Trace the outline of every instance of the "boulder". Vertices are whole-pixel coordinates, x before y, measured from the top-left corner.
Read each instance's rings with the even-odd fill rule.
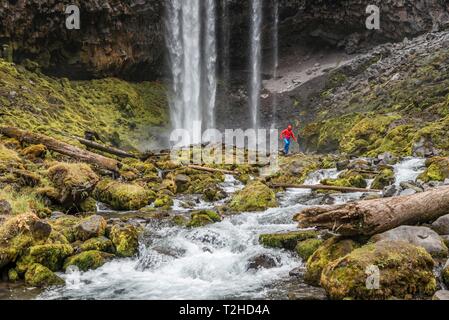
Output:
[[[341,239],[337,237],[334,237],[327,240],[311,255],[307,261],[306,267],[306,271],[304,277],[305,282],[311,285],[319,285],[322,271],[329,263],[350,253],[355,249],[359,247],[359,244],[352,240],[348,239]]]
[[[318,237],[318,232],[311,230],[307,230],[305,231],[294,231],[285,233],[263,234],[259,236],[259,243],[266,247],[277,248],[281,248],[289,250],[295,250],[296,246],[297,246],[298,242]]]
[[[94,250],[99,251],[110,253],[114,253],[115,249],[113,244],[111,240],[103,236],[99,236],[101,237],[92,238],[86,241],[82,244],[80,246],[80,250],[83,251],[90,251]]]
[[[102,266],[110,259],[113,259],[114,255],[107,253],[94,250],[86,251],[71,257],[67,258],[64,263],[63,269],[66,270],[70,266],[74,266],[78,267],[82,271],[86,271],[96,269]]]
[[[312,254],[318,249],[323,242],[323,240],[319,239],[306,239],[308,240],[301,241],[296,245],[295,250],[298,254],[303,260],[303,261],[307,261]]]
[[[72,254],[74,250],[71,245],[67,244],[45,244],[41,245],[36,245],[29,248],[25,253],[17,262],[16,268],[19,273],[23,273],[30,268],[33,264],[37,263],[49,269],[54,272],[60,270],[62,266],[65,259]]]
[[[54,231],[61,233],[70,243],[77,240],[77,234],[78,226],[81,220],[80,218],[74,216],[61,214],[57,214],[52,218],[48,221]]]
[[[176,189],[177,193],[181,193],[185,192],[188,188],[191,181],[189,177],[187,175],[183,174],[177,174],[174,179],[176,185]]]
[[[122,226],[118,225],[114,225],[111,229],[109,236],[113,243],[115,247],[117,255],[123,257],[131,257],[138,253],[139,242],[138,235],[138,230],[132,225],[128,225]]]
[[[380,234],[374,235],[371,239],[372,241],[377,242],[387,240],[398,241],[402,241],[406,242],[422,247],[434,257],[447,257],[448,253],[448,249],[438,234],[434,231],[427,227],[411,226],[401,226],[394,229],[385,232]]]
[[[94,215],[86,218],[80,221],[80,222],[77,226],[77,239],[82,240],[80,241],[85,241],[91,238],[99,237],[104,235],[107,223],[103,217],[98,215]]]
[[[268,254],[261,254],[254,257],[253,257],[249,260],[247,268],[248,270],[253,269],[259,269],[263,268],[264,269],[268,269],[276,267],[279,262],[280,261],[276,258]]]
[[[116,210],[138,210],[153,202],[156,196],[154,192],[136,184],[131,184],[123,183],[113,180],[107,179],[98,183],[94,191],[94,197],[98,200],[107,204]]]
[[[25,280],[26,284],[31,286],[38,287],[45,287],[59,285],[64,285],[65,281],[59,277],[46,267],[37,263],[35,263],[30,266],[25,274]]]
[[[30,230],[35,240],[40,241],[47,240],[50,235],[52,231],[52,228],[50,224],[44,221],[39,220],[32,224],[32,225]]]
[[[441,235],[449,235],[449,214],[439,218],[435,221],[432,223],[431,228],[436,232]]]
[[[263,211],[269,208],[274,207],[278,205],[274,191],[272,190],[266,185],[259,181],[254,182],[250,183],[242,190],[234,194],[229,205],[231,209],[236,212]]]
[[[443,157],[434,157],[426,160],[426,165],[427,169],[417,178],[425,182],[434,181],[443,181],[449,177],[449,158]]]
[[[395,183],[395,178],[394,171],[388,168],[387,169],[383,169],[374,179],[374,180],[371,185],[371,188],[374,189],[382,190],[386,187]]]
[[[347,255],[330,263],[324,268],[321,278],[321,285],[332,299],[403,299],[411,297],[415,298],[431,296],[436,291],[436,280],[433,273],[434,262],[432,258],[423,248],[401,241],[382,241],[367,245],[353,251]]]
[[[203,210],[199,211],[196,211],[191,214],[191,220],[187,223],[187,227],[195,228],[196,227],[200,227],[217,222],[221,222],[221,218],[219,214],[212,210]]]
[[[449,291],[447,290],[439,290],[433,295],[432,300],[449,300]]]

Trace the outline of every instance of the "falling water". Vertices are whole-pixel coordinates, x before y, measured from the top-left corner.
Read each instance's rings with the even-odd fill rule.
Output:
[[[272,76],[275,81],[277,79],[279,63],[279,37],[278,33],[279,23],[279,5],[278,0],[273,0],[273,33],[272,37],[273,45],[272,43],[273,49],[273,71]],[[277,93],[275,92],[273,93],[272,108],[272,128],[276,128],[276,121],[277,97]]]
[[[228,92],[228,88],[230,77],[230,57],[229,52],[230,38],[230,34],[229,13],[228,0],[221,0],[221,5],[222,9],[221,14],[221,69],[224,91],[226,93]]]
[[[250,91],[250,105],[253,128],[258,128],[258,117],[260,102],[261,80],[261,65],[262,61],[261,50],[261,39],[262,17],[262,1],[258,0],[251,0],[251,49],[250,66],[251,70]]]
[[[191,137],[197,136],[192,134],[197,127],[197,123],[202,123],[201,129],[213,126],[215,118],[216,72],[216,61],[217,57],[215,27],[215,0],[208,0],[204,2],[205,20],[203,25],[201,5],[202,1],[198,0],[166,0],[166,42],[169,54],[169,62],[172,75],[172,91],[170,97],[170,104],[172,127],[186,129],[191,133]],[[203,124],[203,112],[207,115]],[[195,144],[201,141],[190,141]],[[201,48],[204,43],[204,49]]]

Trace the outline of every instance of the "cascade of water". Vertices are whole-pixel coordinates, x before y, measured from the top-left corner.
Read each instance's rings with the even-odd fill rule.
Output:
[[[250,89],[250,100],[249,100],[251,112],[253,128],[258,129],[258,122],[260,102],[261,80],[261,66],[262,62],[261,49],[261,40],[262,18],[262,1],[258,0],[251,0],[251,26],[250,47],[251,51],[250,58],[250,68],[251,72]]]
[[[216,17],[216,12],[215,0],[208,0],[204,2],[199,0],[166,0],[166,42],[169,54],[169,62],[172,75],[172,88],[170,96],[170,103],[171,119],[173,128],[189,130],[191,138],[200,138],[192,132],[198,129],[198,123],[201,123],[201,129],[214,126],[215,122],[216,80],[216,62],[217,58],[215,21]],[[205,19],[203,23],[201,6],[203,2],[205,12]],[[203,113],[207,114],[203,124]],[[189,141],[196,144],[201,141]]]
[[[278,0],[273,0],[273,32],[272,37],[273,45],[272,43],[273,51],[273,74],[272,72],[273,79],[277,79],[279,63],[279,37],[278,33],[279,23],[279,4]],[[276,121],[277,97],[277,93],[275,92],[273,93],[272,108],[272,128],[276,128]]]
[[[228,0],[222,0],[221,5],[222,10],[221,13],[221,66],[222,80],[224,84],[224,92],[227,94],[230,77],[230,54],[229,56],[230,51],[229,47],[230,43],[230,34],[229,13]]]
[[[217,54],[216,39],[216,11],[215,0],[205,0],[206,10],[206,25],[204,47],[204,53],[205,67],[204,71],[206,74],[202,76],[206,79],[206,92],[204,96],[207,115],[207,128],[215,128],[215,110],[217,86],[216,71]]]

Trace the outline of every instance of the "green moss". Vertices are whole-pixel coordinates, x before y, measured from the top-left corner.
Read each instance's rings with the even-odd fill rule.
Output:
[[[47,149],[44,145],[40,144],[36,144],[38,145],[32,145],[23,149],[21,153],[25,156],[31,159],[42,158],[44,158],[46,154],[47,150]]]
[[[49,269],[37,263],[35,263],[29,267],[25,275],[25,280],[26,284],[31,286],[38,287],[45,287],[59,285],[64,285],[65,281],[56,275]]]
[[[71,257],[67,258],[62,269],[66,270],[69,266],[73,265],[78,267],[82,271],[86,271],[96,269],[104,265],[107,261],[107,260],[111,259],[114,255],[94,250],[86,251]]]
[[[434,157],[425,161],[426,163],[427,169],[417,178],[425,182],[434,181],[443,181],[449,177],[449,158],[441,157]]]
[[[347,255],[327,265],[321,276],[321,284],[332,299],[389,299],[394,298],[403,299],[409,296],[415,297],[430,296],[436,291],[436,280],[433,273],[434,260],[423,248],[414,246],[405,242],[382,241],[374,244],[369,244],[353,251]],[[367,270],[371,265],[380,269],[380,289],[370,289],[367,285]]]
[[[308,240],[301,241],[296,245],[295,250],[301,258],[305,261],[307,261],[310,256],[318,249],[323,242],[323,240],[319,239],[306,239]]]
[[[8,280],[11,282],[15,282],[19,280],[19,275],[17,271],[13,268],[13,269],[8,270]]]
[[[170,209],[173,204],[173,200],[170,196],[165,194],[160,194],[162,195],[158,195],[158,197],[154,202],[154,206],[155,208]]]
[[[81,202],[79,206],[82,212],[89,213],[95,213],[97,209],[97,202],[94,198],[90,197],[87,198]]]
[[[336,237],[327,240],[311,255],[307,261],[306,268],[306,272],[304,276],[304,280],[309,284],[314,285],[319,285],[322,271],[329,263],[337,259],[346,255],[352,251],[359,246],[357,243],[352,240],[348,239],[340,239]]]
[[[221,218],[219,214],[212,210],[202,210],[200,211],[196,211],[191,214],[191,218],[187,225],[187,227],[193,228],[200,227],[217,222],[221,222]]]
[[[122,226],[114,225],[111,229],[109,236],[113,243],[115,247],[117,255],[123,257],[131,257],[138,253],[139,242],[138,241],[138,231],[135,226],[129,225]]]
[[[375,178],[371,185],[372,190],[373,189],[382,190],[387,186],[392,185],[395,181],[395,175],[393,170],[386,168],[381,171]]]
[[[310,230],[305,231],[296,231],[285,233],[265,234],[259,235],[259,241],[263,246],[275,248],[283,248],[289,250],[294,250],[299,241],[303,241],[309,239],[317,238],[318,234],[316,231]]]
[[[61,269],[64,259],[74,253],[71,245],[65,244],[44,244],[30,247],[25,255],[21,257],[17,264],[17,270],[22,273],[26,271],[33,263],[38,263],[48,268],[53,271],[57,271]]]
[[[77,227],[81,219],[77,217],[68,215],[63,216],[53,220],[49,220],[50,225],[51,225],[53,230],[62,234],[68,241],[72,243],[72,242],[76,241],[77,235]]]
[[[111,240],[103,236],[102,237],[92,238],[84,242],[79,248],[83,251],[90,251],[92,250],[105,252],[110,253],[114,253],[114,248],[113,244]]]
[[[256,181],[249,184],[242,190],[236,193],[232,198],[229,207],[230,205],[231,210],[238,212],[253,211],[262,211],[272,207],[276,207],[278,205],[275,194],[270,188],[261,182]]]
[[[361,174],[357,174],[355,175],[351,175],[346,178],[330,179],[325,179],[321,181],[321,184],[326,185],[333,186],[348,187],[365,188],[367,187],[367,183],[363,176]]]
[[[187,218],[181,215],[175,215],[171,220],[175,225],[180,226],[186,226],[189,222]]]
[[[33,213],[40,217],[45,217],[49,212],[49,210],[41,197],[32,192],[19,192],[7,187],[3,189],[0,189],[0,199],[8,201],[10,203],[13,215],[18,215],[22,214]]]
[[[130,184],[122,183],[108,179],[106,179],[98,183],[94,191],[94,195],[96,199],[109,205],[114,209],[119,210],[139,210],[155,200],[155,194],[154,192],[136,184]]]

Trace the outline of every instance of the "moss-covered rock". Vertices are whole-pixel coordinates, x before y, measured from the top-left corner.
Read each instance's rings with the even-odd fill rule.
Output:
[[[308,240],[301,241],[296,245],[295,250],[301,258],[305,261],[307,261],[312,254],[318,249],[323,242],[323,240],[319,239],[306,239]]]
[[[303,241],[309,239],[318,238],[318,232],[311,230],[307,230],[305,231],[294,231],[285,233],[263,234],[259,236],[259,241],[263,246],[275,248],[283,248],[289,250],[294,250],[298,243],[298,242]]]
[[[64,285],[65,281],[59,277],[46,267],[37,263],[35,263],[30,266],[25,274],[25,280],[26,284],[31,286],[38,287],[44,287],[60,285]]]
[[[157,208],[163,209],[167,209],[167,210],[171,208],[173,204],[173,198],[166,194],[159,193],[157,196],[156,200],[154,202],[154,207]]]
[[[48,168],[48,177],[59,192],[58,201],[65,206],[72,206],[79,203],[83,200],[87,198],[89,194],[93,189],[99,180],[98,176],[93,172],[89,165],[82,163],[58,163]]]
[[[319,285],[320,283],[321,274],[324,268],[331,262],[350,253],[359,246],[355,241],[348,239],[341,239],[337,237],[334,237],[327,240],[311,255],[307,261],[306,267],[306,271],[304,276],[304,280],[309,284],[314,285]]]
[[[71,245],[65,244],[44,244],[30,247],[25,254],[19,260],[16,267],[18,272],[23,273],[32,265],[35,263],[37,263],[46,267],[52,271],[56,271],[60,270],[62,266],[65,259],[72,254],[74,250]]]
[[[175,215],[171,220],[175,225],[180,226],[186,226],[189,222],[189,220],[185,217],[181,215]]]
[[[36,144],[38,145],[31,145],[22,150],[22,152],[21,153],[26,157],[32,160],[39,158],[44,158],[46,154],[47,150],[47,149],[44,145],[40,144]]]
[[[72,242],[76,241],[77,237],[77,228],[81,220],[80,218],[74,216],[68,215],[64,215],[54,219],[50,219],[49,222],[53,229],[55,231],[62,234],[68,241],[72,243]]]
[[[79,204],[79,209],[83,212],[87,213],[91,213],[96,212],[97,208],[97,201],[92,197],[88,197]]]
[[[344,178],[332,179],[325,179],[321,181],[321,184],[326,185],[333,186],[346,187],[365,188],[367,187],[367,183],[363,175],[359,174],[348,174],[343,177]]]
[[[73,265],[78,267],[82,271],[86,271],[96,269],[102,266],[110,259],[115,256],[114,255],[107,253],[95,250],[89,250],[91,251],[86,251],[71,257],[67,258],[64,263],[63,269],[66,270],[68,267]]]
[[[15,282],[19,280],[20,278],[18,273],[16,269],[12,268],[13,269],[8,270],[8,280],[11,282]]]
[[[202,210],[200,211],[192,212],[190,221],[187,223],[187,227],[193,228],[200,227],[217,222],[221,221],[221,218],[219,214],[212,210]]]
[[[85,241],[91,238],[99,237],[105,234],[107,222],[102,216],[97,215],[93,215],[85,218],[80,221],[76,227],[76,237],[78,240]]]
[[[353,251],[347,255],[327,265],[324,270],[321,277],[321,284],[332,299],[389,299],[394,298],[403,299],[409,296],[415,297],[430,296],[436,291],[436,280],[433,273],[434,262],[429,254],[424,249],[404,242],[388,241],[382,241],[377,243],[367,245]],[[370,267],[378,268],[380,272],[380,279],[379,288],[370,289],[367,285],[368,277],[367,271]]]
[[[425,182],[434,181],[443,181],[449,177],[449,158],[443,157],[434,157],[427,160],[426,165],[427,169],[417,178]]]
[[[115,249],[113,244],[111,240],[103,236],[99,236],[101,237],[92,238],[86,241],[82,244],[80,246],[80,250],[83,251],[92,251],[90,250],[100,251],[108,253],[114,253]]]
[[[242,190],[236,193],[232,198],[229,206],[232,210],[236,212],[255,211],[262,211],[272,207],[276,207],[278,205],[274,191],[272,190],[266,185],[259,181],[256,181],[249,184]]]
[[[382,190],[387,186],[392,185],[395,181],[395,176],[394,171],[388,168],[386,168],[381,171],[375,178],[371,185],[372,190],[373,189]]]
[[[138,240],[139,236],[138,231],[133,225],[128,225],[122,226],[118,225],[114,225],[111,229],[109,237],[112,241],[115,247],[117,255],[123,257],[131,257],[138,253],[139,242]]]
[[[94,195],[96,199],[109,205],[114,209],[119,210],[138,210],[153,202],[156,196],[154,192],[136,184],[131,184],[123,183],[108,179],[106,179],[98,183],[94,191]]]

